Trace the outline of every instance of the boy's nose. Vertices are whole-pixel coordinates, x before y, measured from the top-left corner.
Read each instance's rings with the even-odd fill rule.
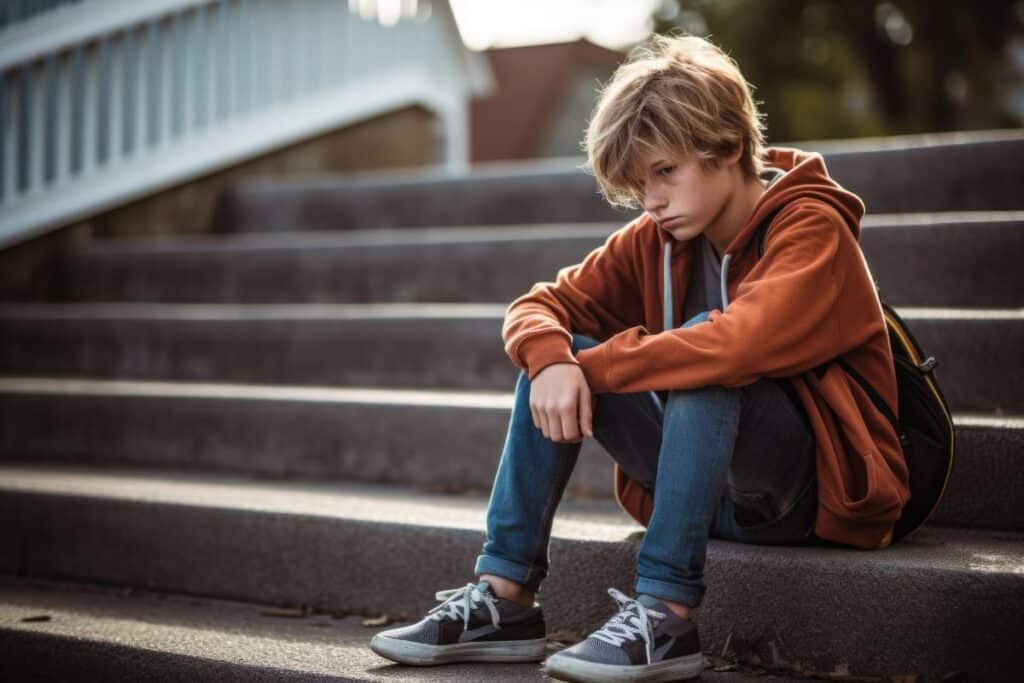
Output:
[[[664,209],[666,202],[663,198],[646,194],[644,198],[644,207],[647,212],[657,219],[659,218],[659,212]]]

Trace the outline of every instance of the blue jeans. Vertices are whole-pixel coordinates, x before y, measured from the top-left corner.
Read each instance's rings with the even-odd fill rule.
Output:
[[[819,543],[813,532],[817,507],[814,437],[805,416],[773,378],[765,378],[739,389],[714,386],[665,392],[666,400],[653,391],[628,394],[607,393],[595,395],[593,435],[630,478],[653,493],[653,514],[638,550],[636,591],[697,607],[707,591],[703,573],[709,536],[746,543],[801,545]],[[507,436],[493,485],[487,513],[487,537],[473,571],[510,578],[536,593],[549,570],[549,542],[554,514],[579,455],[581,443],[557,443],[547,438],[533,423],[529,406],[530,380],[520,372]],[[599,344],[594,339],[575,333],[571,352]],[[684,328],[706,321],[708,311],[686,321]]]

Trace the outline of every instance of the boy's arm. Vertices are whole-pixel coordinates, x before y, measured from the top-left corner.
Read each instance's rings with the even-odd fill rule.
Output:
[[[633,229],[639,217],[609,236],[603,245],[590,252],[581,263],[565,267],[558,271],[555,282],[538,282],[525,294],[512,301],[506,310],[502,331],[505,351],[516,366],[525,371],[531,380],[545,367],[554,363],[578,363],[571,350],[572,333],[580,333],[601,340],[642,320],[642,300],[635,274],[635,243],[639,237]]]
[[[788,225],[769,234],[764,255],[723,312],[713,309],[705,323],[651,334],[641,327],[628,328],[598,346],[582,350],[576,356],[594,393],[682,389],[716,385],[739,387],[752,383],[764,376],[786,377],[810,370],[840,354],[862,344],[876,331],[875,318],[881,319],[877,296],[853,234],[838,213],[829,205],[812,199],[795,202],[776,217]]]

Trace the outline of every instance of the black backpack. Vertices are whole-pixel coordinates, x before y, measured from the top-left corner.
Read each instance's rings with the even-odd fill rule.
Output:
[[[945,492],[955,460],[955,429],[948,405],[938,385],[934,371],[938,364],[934,356],[926,356],[905,323],[891,306],[881,301],[893,357],[898,389],[899,419],[872,386],[841,355],[813,369],[820,378],[832,362],[838,362],[845,371],[858,382],[879,410],[892,424],[899,438],[910,475],[910,497],[894,527],[893,541],[908,535],[924,524],[934,511]],[[758,257],[763,256],[765,235],[772,217],[768,216],[758,229]]]

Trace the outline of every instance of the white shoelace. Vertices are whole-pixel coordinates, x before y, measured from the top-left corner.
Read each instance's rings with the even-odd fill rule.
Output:
[[[647,608],[635,599],[629,597],[613,587],[607,591],[616,601],[619,607],[619,612],[608,620],[604,625],[590,636],[619,647],[623,642],[635,640],[638,635],[644,640],[647,663],[651,664],[654,627],[649,618],[664,619],[667,615],[652,609]]]
[[[431,618],[439,620],[445,617],[461,618],[464,623],[464,631],[468,629],[468,624],[470,611],[482,602],[486,604],[492,618],[492,624],[497,628],[500,624],[499,614],[494,601],[490,594],[481,592],[476,588],[476,584],[469,582],[463,587],[439,591],[435,595],[436,599],[445,601],[429,610],[428,614]]]

